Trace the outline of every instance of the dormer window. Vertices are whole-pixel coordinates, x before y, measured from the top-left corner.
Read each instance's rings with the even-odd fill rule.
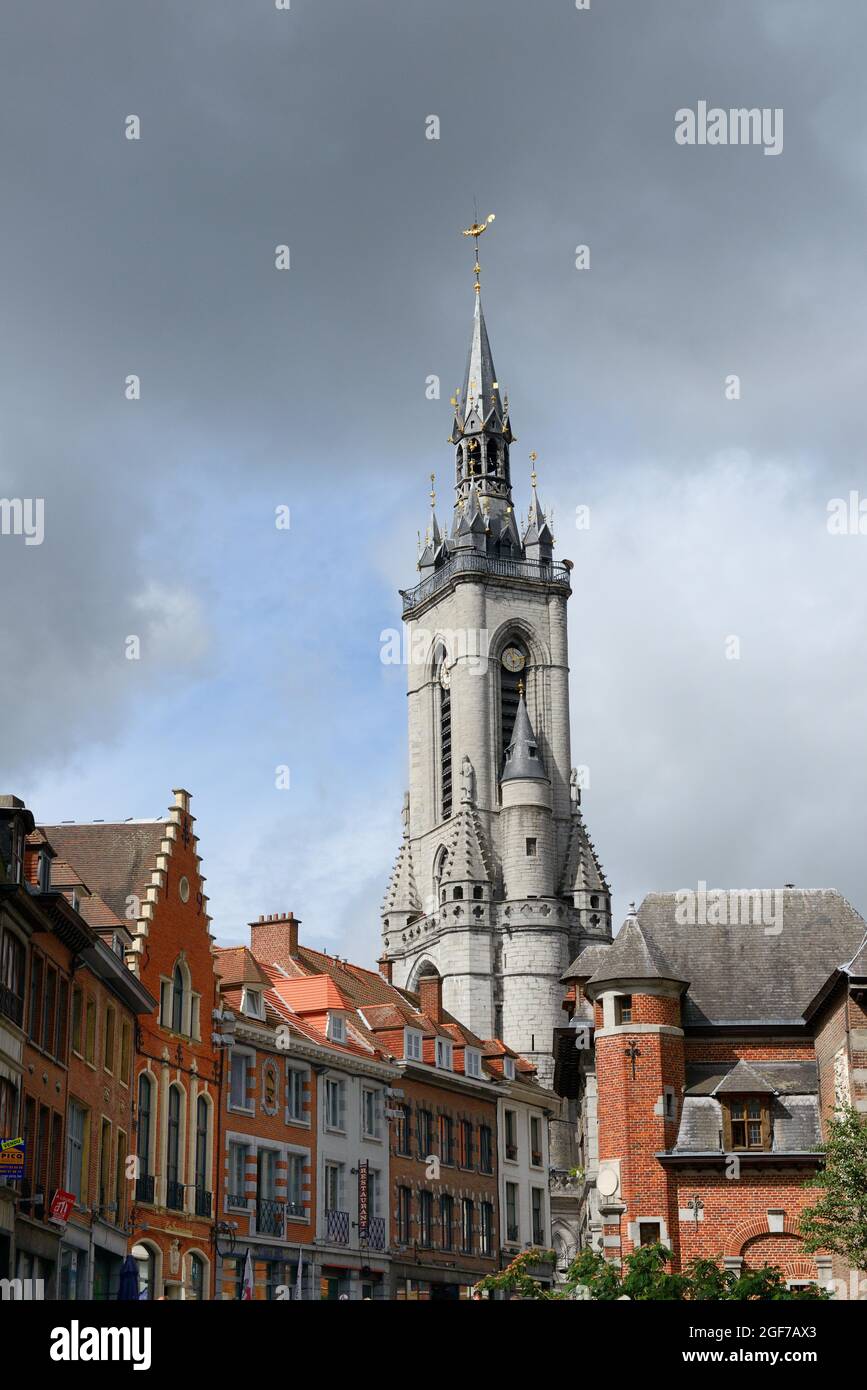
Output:
[[[437,1038],[436,1043],[436,1064],[439,1069],[452,1070],[453,1060],[453,1047],[451,1041],[441,1038]]]
[[[503,1073],[506,1080],[515,1080],[515,1062],[514,1058],[508,1056],[504,1056],[503,1061]]]
[[[49,891],[50,887],[50,857],[43,848],[39,853],[38,858],[38,883],[40,891],[45,892]]]
[[[533,744],[527,744],[527,752],[529,757],[534,759],[538,758],[537,746]]]
[[[245,987],[243,991],[242,1006],[242,1012],[249,1017],[256,1019],[264,1019],[264,1004],[262,990]]]
[[[769,1101],[766,1095],[726,1096],[722,1101],[724,1148],[729,1151],[769,1151],[772,1146],[772,1138]]]
[[[410,1028],[405,1028],[404,1033],[404,1060],[422,1061],[422,1035],[420,1031]]]
[[[346,1024],[345,1019],[342,1015],[329,1011],[327,1021],[326,1035],[330,1041],[343,1044],[346,1040]]]
[[[477,1078],[481,1078],[482,1073],[481,1068],[481,1054],[478,1050],[470,1048],[465,1049],[464,1067],[466,1075]]]

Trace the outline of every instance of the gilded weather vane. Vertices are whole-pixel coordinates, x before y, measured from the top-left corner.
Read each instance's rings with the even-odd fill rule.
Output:
[[[490,214],[484,222],[475,221],[468,229],[463,229],[462,234],[466,237],[472,237],[474,241],[475,260],[474,271],[476,276],[475,287],[476,294],[480,292],[479,238],[488,228],[495,219],[495,214]]]

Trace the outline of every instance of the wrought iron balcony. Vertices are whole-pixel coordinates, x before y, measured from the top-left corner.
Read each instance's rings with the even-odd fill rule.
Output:
[[[173,1180],[167,1180],[166,1208],[173,1210],[182,1211],[184,1208],[184,1184]]]
[[[327,1240],[337,1244],[349,1244],[350,1220],[348,1212],[336,1210],[326,1210],[326,1224]]]
[[[226,1197],[227,1206],[231,1208],[249,1210],[249,1199],[246,1195],[229,1193]]]
[[[287,1201],[286,1206],[287,1213],[290,1218],[303,1218],[305,1215],[305,1209],[302,1201]]]
[[[401,591],[404,616],[448,585],[455,576],[466,574],[487,574],[498,577],[528,580],[547,585],[554,585],[567,590],[571,589],[570,566],[561,562],[503,559],[468,550],[455,552],[442,567],[410,590]]]
[[[210,1217],[212,1206],[212,1195],[210,1191],[197,1187],[195,1190],[195,1214],[200,1217]]]
[[[285,1202],[273,1199],[257,1198],[256,1207],[256,1224],[258,1233],[274,1236],[283,1239],[285,1232]]]
[[[385,1232],[385,1218],[381,1217],[374,1217],[369,1219],[368,1224],[368,1244],[370,1248],[378,1250],[384,1250],[386,1245]]]
[[[155,1183],[155,1179],[153,1175],[145,1174],[140,1174],[136,1180],[135,1193],[135,1200],[139,1202],[153,1204],[154,1200]]]

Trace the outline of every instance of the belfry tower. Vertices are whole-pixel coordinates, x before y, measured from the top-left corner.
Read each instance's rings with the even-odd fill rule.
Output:
[[[404,805],[404,834],[383,906],[383,948],[395,983],[414,989],[423,974],[440,974],[445,1006],[483,1038],[499,1037],[536,1063],[542,1083],[551,1083],[552,1029],[564,1023],[560,977],[585,943],[610,939],[610,890],[582,818],[580,779],[571,766],[566,609],[571,590],[569,561],[554,561],[554,536],[537,495],[535,469],[527,521],[520,528],[513,509],[510,453],[515,442],[507,399],[496,376],[480,295],[478,240],[488,223],[467,229],[475,244],[475,305],[463,387],[453,398],[454,506],[450,523],[442,528],[433,509],[415,587],[401,592],[408,653],[409,790]]]

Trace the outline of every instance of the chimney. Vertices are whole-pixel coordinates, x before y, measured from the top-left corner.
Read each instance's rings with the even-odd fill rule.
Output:
[[[443,1010],[442,1005],[442,978],[438,975],[423,976],[419,981],[418,986],[421,1011],[429,1016],[434,1022],[441,1022]]]
[[[382,976],[390,985],[392,982],[392,971],[393,963],[388,957],[384,956],[377,961],[379,972]]]
[[[301,922],[291,912],[260,916],[257,922],[250,923],[251,941],[251,951],[255,958],[268,965],[279,965],[291,972],[293,958],[297,960],[298,950],[298,930]]]

